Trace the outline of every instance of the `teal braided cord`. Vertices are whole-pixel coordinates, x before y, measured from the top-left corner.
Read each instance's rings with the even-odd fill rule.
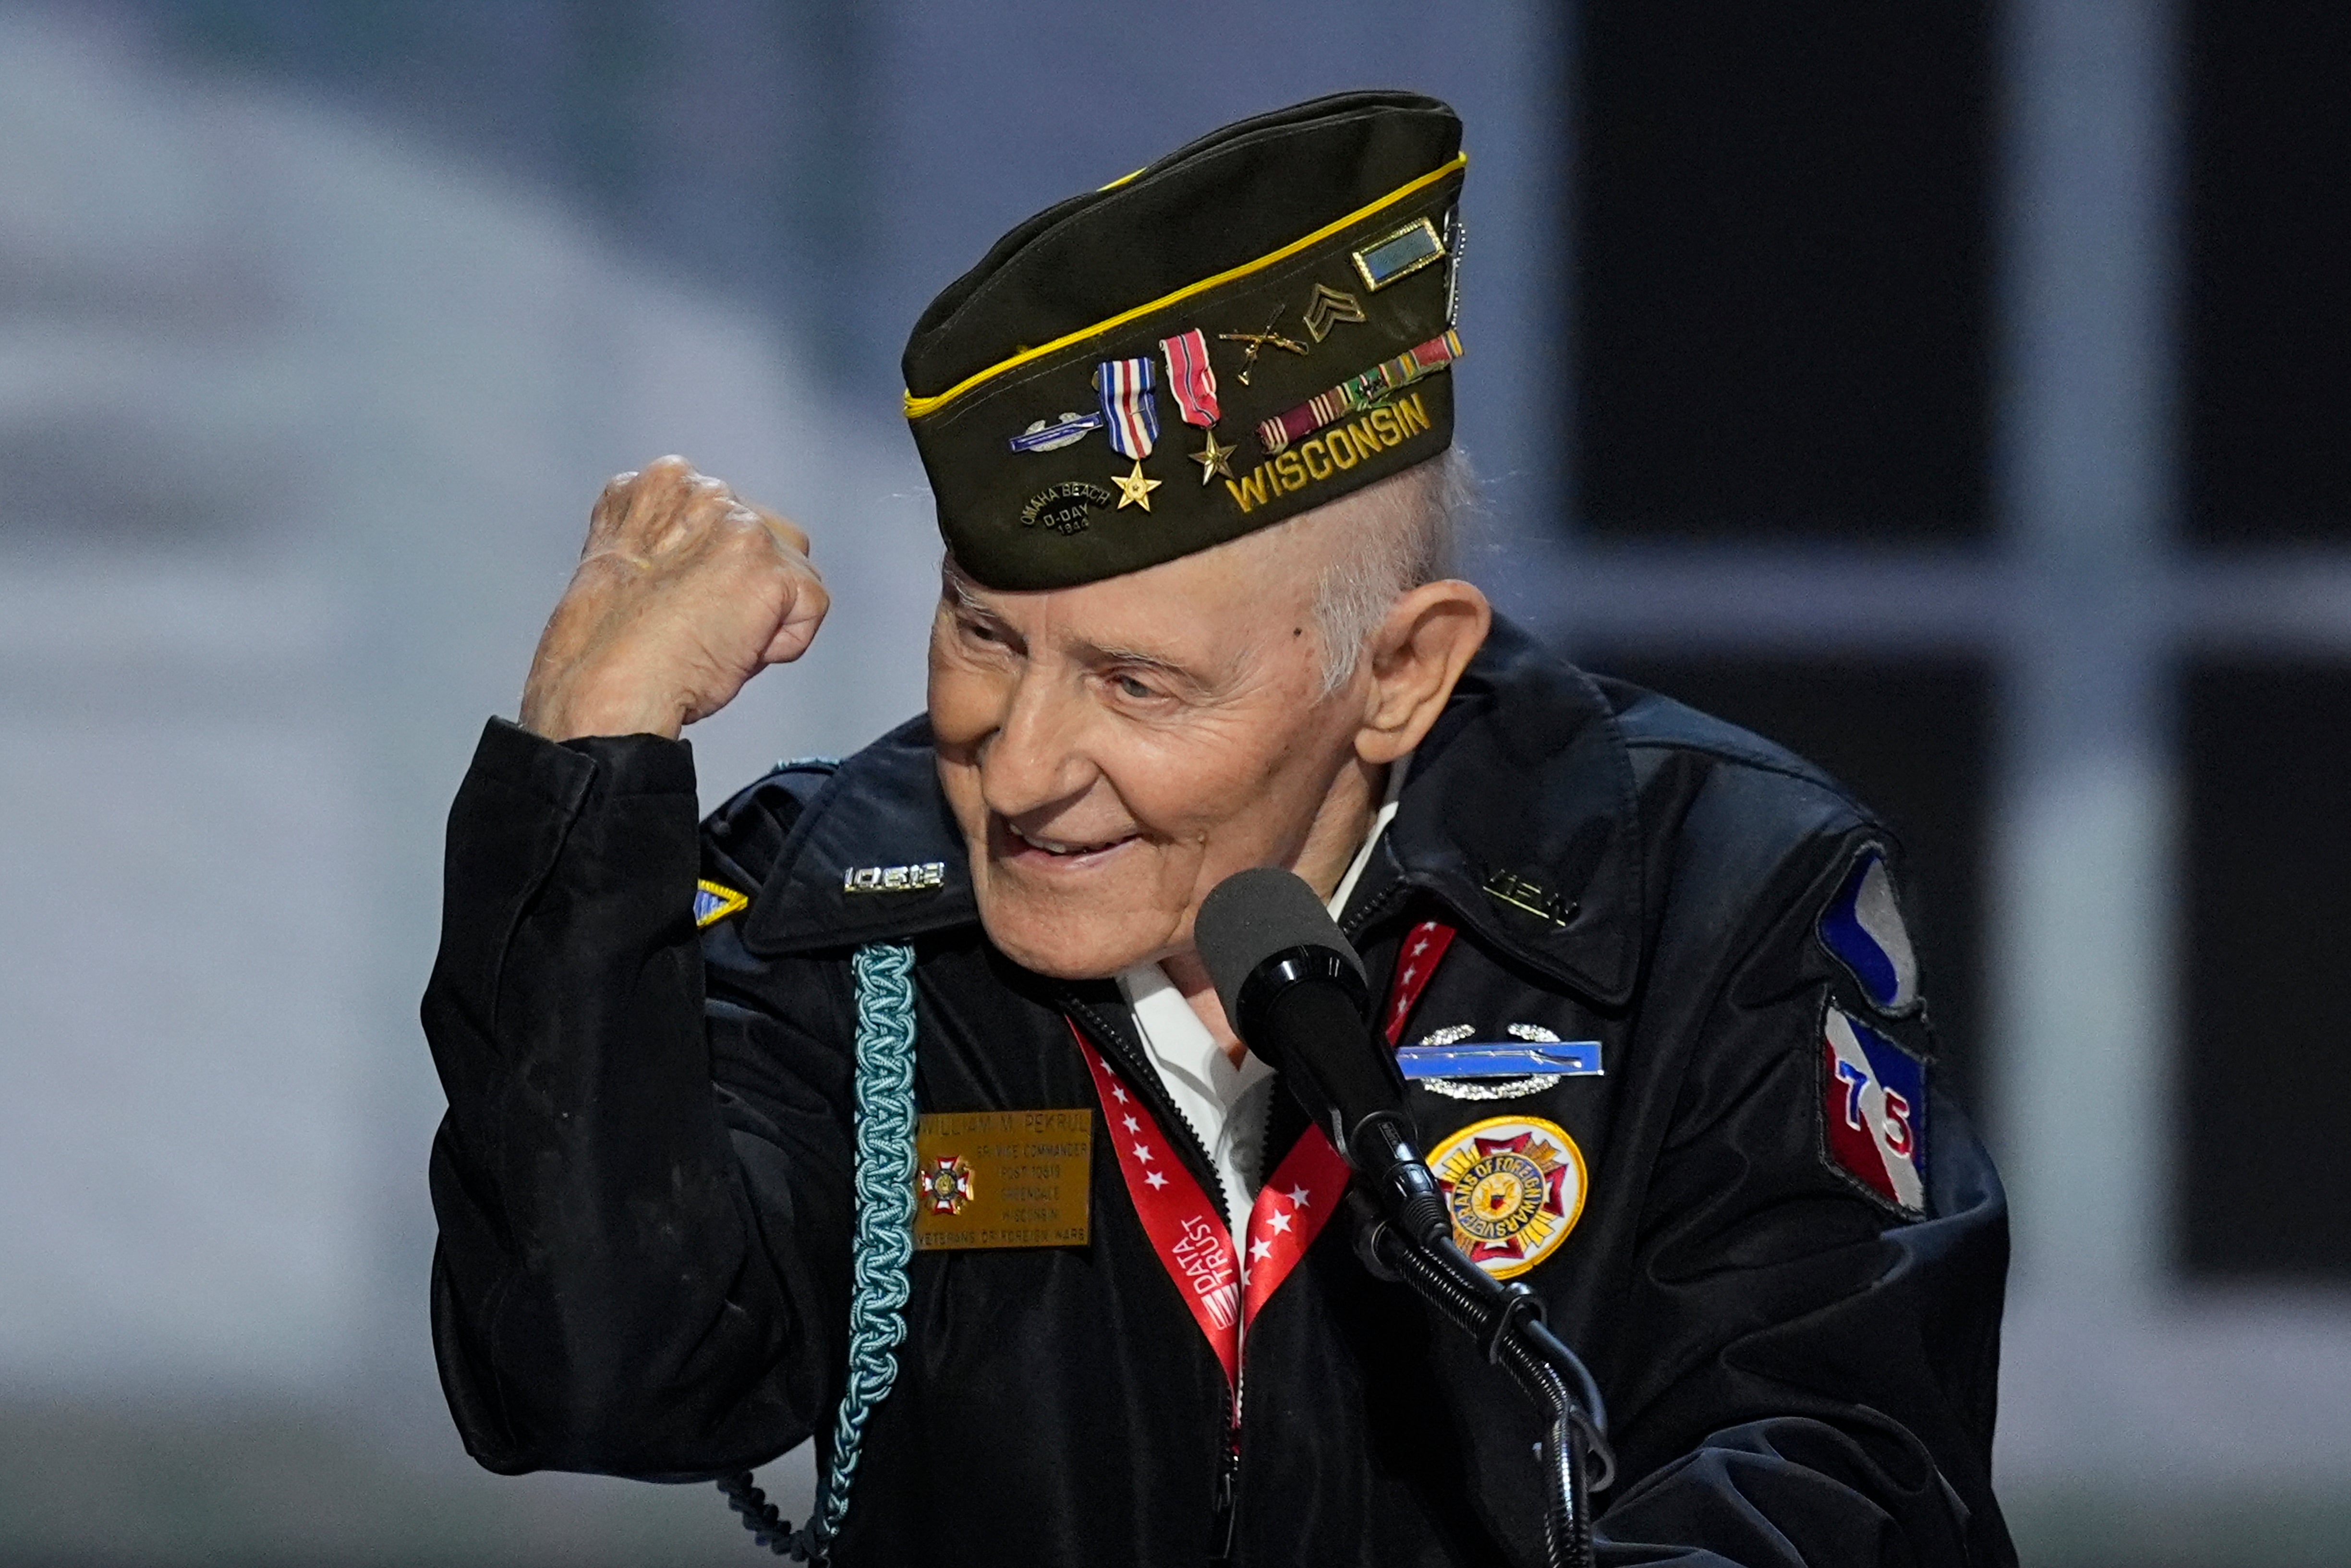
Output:
[[[820,1559],[845,1520],[866,1421],[892,1388],[897,1371],[895,1350],[907,1333],[903,1309],[908,1298],[915,1176],[914,952],[908,946],[875,944],[859,948],[852,960],[858,998],[855,1073],[855,1220],[852,1237],[852,1289],[846,1384],[833,1429],[826,1484],[817,1514],[807,1526],[809,1556]]]

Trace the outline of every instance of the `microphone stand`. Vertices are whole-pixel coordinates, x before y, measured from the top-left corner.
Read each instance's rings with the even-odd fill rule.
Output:
[[[1501,1365],[1549,1418],[1541,1448],[1545,1498],[1546,1556],[1549,1568],[1592,1568],[1590,1496],[1612,1481],[1614,1463],[1604,1436],[1604,1408],[1595,1383],[1574,1353],[1546,1326],[1541,1300],[1522,1283],[1499,1281],[1472,1262],[1453,1240],[1451,1223],[1433,1178],[1402,1134],[1385,1117],[1369,1117],[1356,1130],[1354,1142],[1383,1145],[1384,1175],[1374,1186],[1384,1202],[1375,1208],[1358,1186],[1357,1249],[1367,1268],[1379,1278],[1405,1284],[1479,1343],[1489,1364]],[[1600,1462],[1596,1479],[1588,1472],[1594,1458]]]

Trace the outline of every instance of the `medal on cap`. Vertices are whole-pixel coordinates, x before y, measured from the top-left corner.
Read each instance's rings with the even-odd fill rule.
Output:
[[[1217,443],[1213,429],[1220,415],[1216,380],[1202,330],[1196,329],[1162,341],[1161,347],[1169,369],[1169,391],[1185,423],[1205,430],[1203,449],[1188,455],[1202,466],[1201,483],[1206,486],[1218,474],[1230,477],[1229,456],[1237,448]]]
[[[1220,416],[1216,380],[1202,330],[1196,329],[1161,341],[1160,346],[1169,369],[1168,386],[1184,423],[1202,428],[1213,427]]]
[[[1152,454],[1158,430],[1154,391],[1154,366],[1148,356],[1102,361],[1093,375],[1103,424],[1114,453],[1138,462]]]
[[[1235,445],[1219,445],[1213,431],[1204,433],[1205,444],[1202,450],[1188,455],[1202,466],[1201,483],[1206,486],[1216,476],[1220,475],[1229,479],[1233,476],[1228,459],[1238,448]]]
[[[1151,510],[1150,493],[1164,482],[1145,477],[1139,459],[1129,475],[1112,475],[1113,481],[1118,487],[1120,493],[1116,509],[1122,509],[1132,504],[1147,512]]]

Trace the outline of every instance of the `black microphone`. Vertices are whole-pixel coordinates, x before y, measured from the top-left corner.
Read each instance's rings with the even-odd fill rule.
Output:
[[[1235,1030],[1248,1046],[1279,1072],[1292,1095],[1370,1186],[1397,1227],[1414,1239],[1428,1244],[1451,1234],[1444,1197],[1416,1151],[1404,1081],[1390,1051],[1367,1020],[1368,993],[1362,961],[1311,887],[1294,873],[1277,868],[1255,868],[1227,878],[1207,896],[1195,920],[1195,943]]]

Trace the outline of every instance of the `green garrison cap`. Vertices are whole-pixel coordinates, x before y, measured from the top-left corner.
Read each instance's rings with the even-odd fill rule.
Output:
[[[907,414],[936,500],[941,532],[963,569],[984,585],[1017,591],[1068,587],[1152,566],[1271,525],[1440,454],[1451,442],[1459,193],[1466,168],[1458,116],[1439,100],[1397,91],[1328,96],[1224,128],[1103,189],[1062,202],[1016,227],[925,309],[904,352]]]

